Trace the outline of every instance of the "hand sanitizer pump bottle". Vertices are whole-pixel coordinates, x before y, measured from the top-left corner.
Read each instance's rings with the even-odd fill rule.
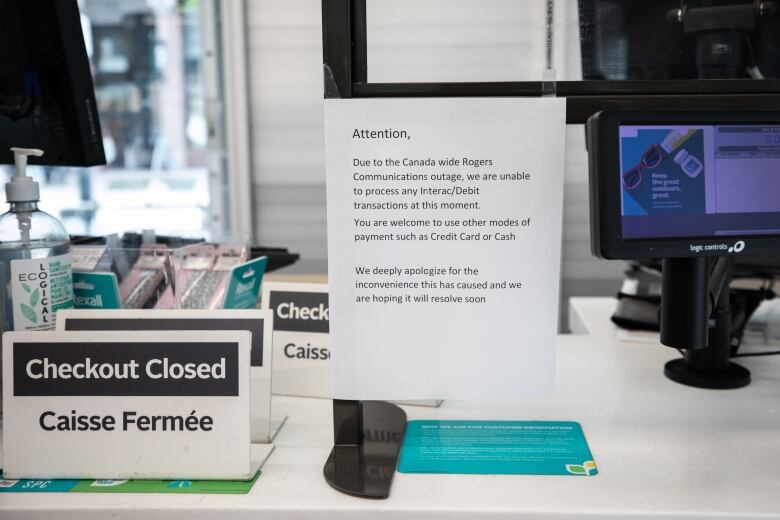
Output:
[[[39,185],[26,175],[27,156],[41,156],[44,152],[34,149],[12,148],[17,172],[5,186],[6,199],[10,206],[10,210],[0,216],[0,286],[3,290],[0,299],[0,331],[17,330],[45,331],[54,329],[56,313],[61,309],[73,307],[73,295],[69,237],[61,223],[50,215],[37,209],[40,198]]]

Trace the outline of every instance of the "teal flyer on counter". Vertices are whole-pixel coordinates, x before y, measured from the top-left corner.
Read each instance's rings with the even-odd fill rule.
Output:
[[[408,422],[400,459],[398,470],[405,473],[551,475],[594,476],[598,472],[580,424],[576,422],[546,421],[448,421],[420,420]]]
[[[262,280],[268,261],[268,257],[264,256],[235,267],[232,269],[223,305],[224,309],[241,309],[256,308]]]

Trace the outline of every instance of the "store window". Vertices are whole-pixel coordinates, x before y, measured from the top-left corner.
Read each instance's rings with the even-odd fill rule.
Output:
[[[29,169],[41,184],[42,208],[63,221],[69,233],[99,235],[130,230],[154,229],[160,232],[197,232],[209,229],[210,190],[208,164],[208,124],[206,117],[202,59],[203,14],[199,0],[79,0],[84,37],[91,64],[107,162],[105,166],[86,168],[46,167]]]
[[[478,1],[426,0],[366,0],[368,75],[369,82],[476,82],[499,81],[537,81],[541,79],[543,70],[552,66],[546,61],[549,36],[552,32],[551,19],[554,3],[561,4],[555,17],[563,19],[562,13],[568,2],[548,0],[482,0]]]

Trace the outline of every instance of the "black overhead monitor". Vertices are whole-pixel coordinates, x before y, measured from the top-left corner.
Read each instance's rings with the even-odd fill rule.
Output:
[[[780,47],[780,1],[771,0],[577,0],[583,80],[678,80],[697,79],[780,78],[780,62],[777,58]]]
[[[596,256],[611,259],[630,259],[658,257],[718,256],[732,254],[780,254],[780,112],[743,113],[676,113],[602,112],[592,117],[587,124],[590,159],[592,249]]]
[[[89,62],[82,31],[80,14],[76,0],[0,0],[0,163],[13,164],[13,158],[9,147],[41,148],[46,153],[41,157],[30,157],[30,164],[72,166],[91,166],[105,163],[105,158]]]

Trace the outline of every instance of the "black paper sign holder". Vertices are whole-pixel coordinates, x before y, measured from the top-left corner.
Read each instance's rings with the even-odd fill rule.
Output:
[[[389,494],[392,481],[399,458],[401,445],[406,427],[406,414],[399,406],[381,401],[334,400],[333,405],[334,429],[334,446],[324,467],[324,474],[328,483],[338,490],[351,495],[367,498],[386,498]]]

